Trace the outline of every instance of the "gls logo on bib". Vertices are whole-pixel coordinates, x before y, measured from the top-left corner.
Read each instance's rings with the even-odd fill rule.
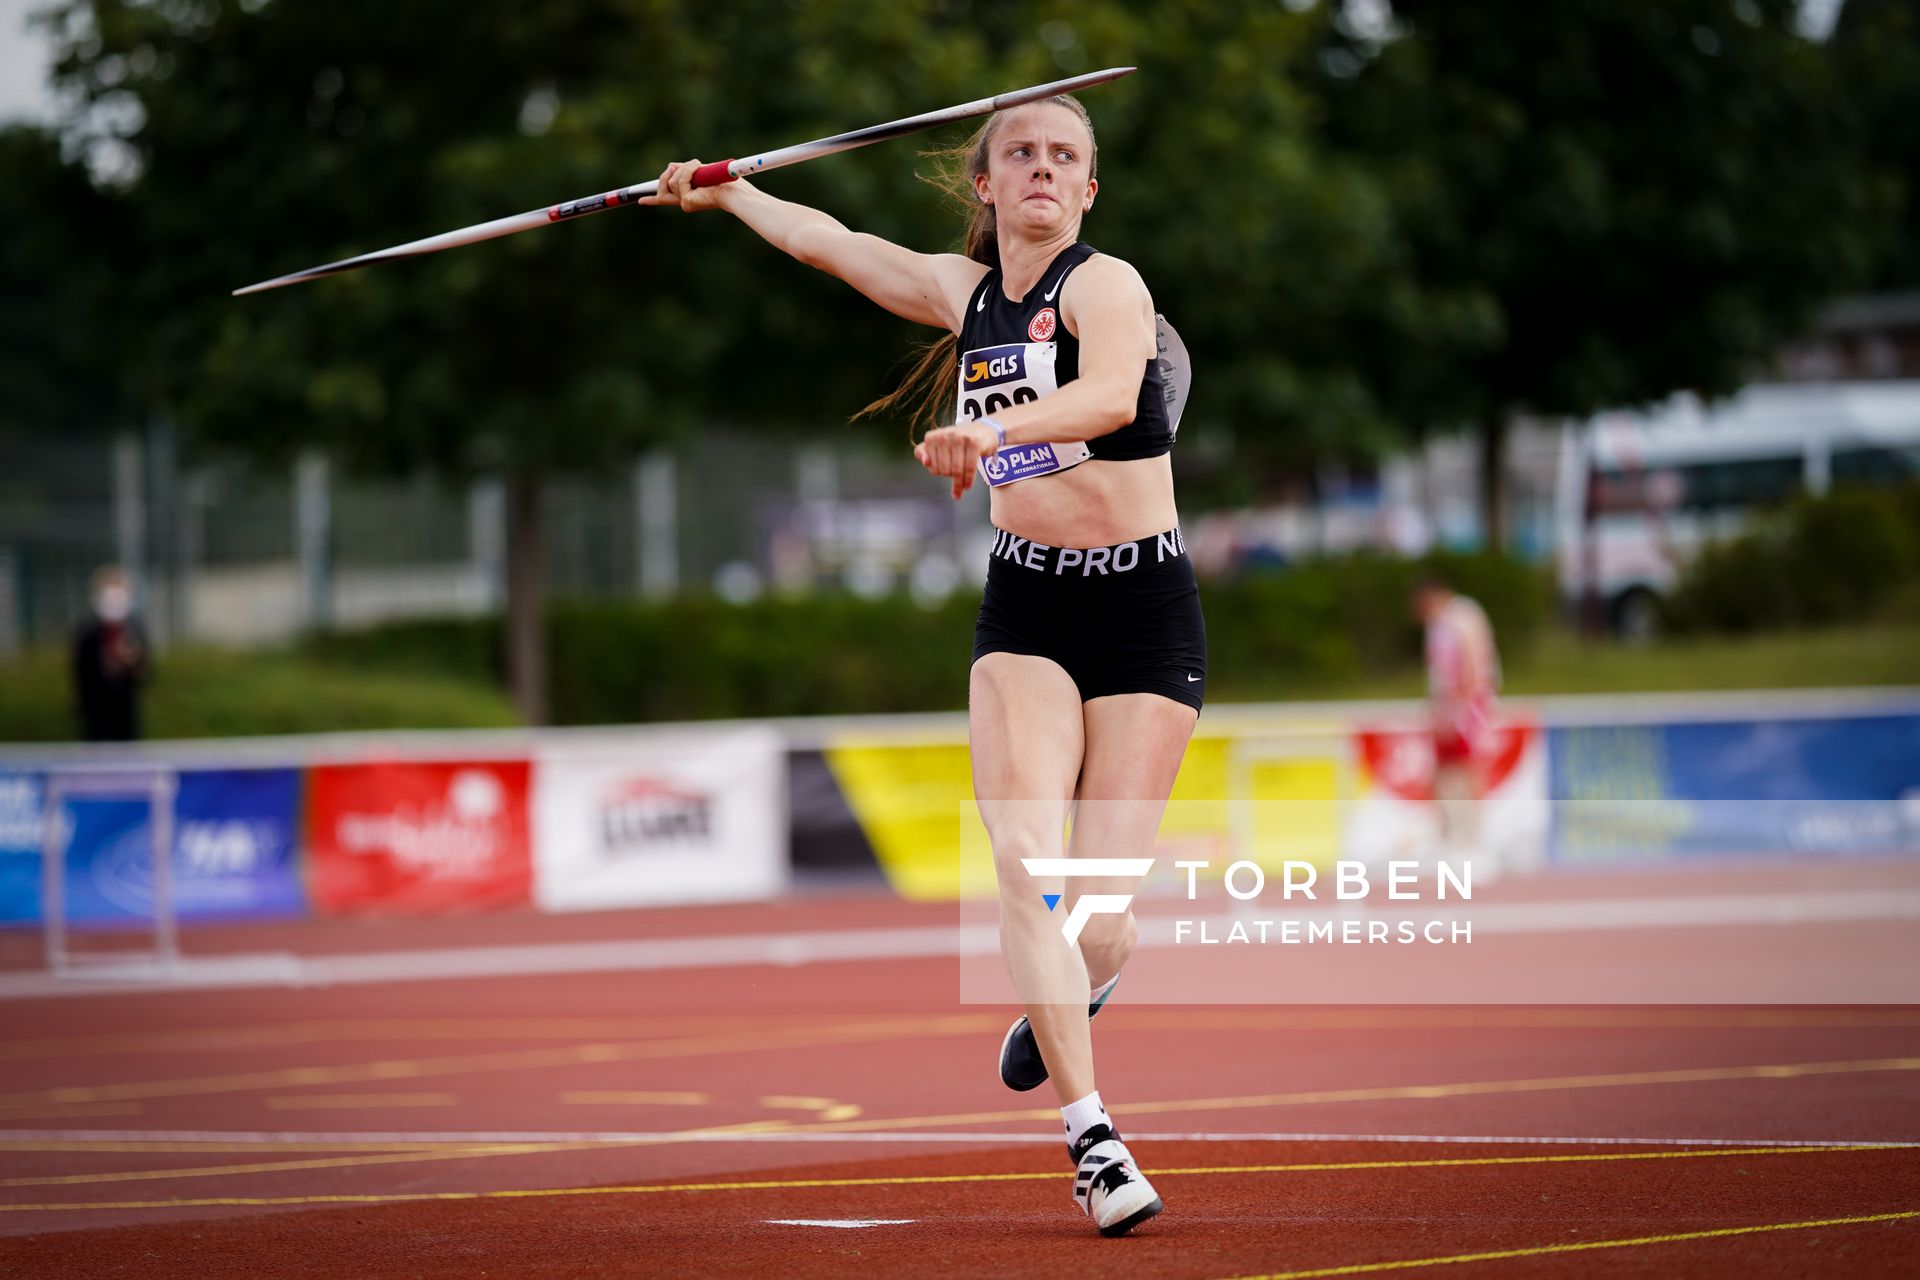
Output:
[[[960,359],[959,416],[969,422],[992,416],[1018,404],[1030,403],[1058,389],[1056,373],[1057,343],[1035,341],[968,350]],[[1093,456],[1085,442],[1023,445],[980,460],[980,472],[989,485],[995,487],[1069,468]]]
[[[1031,402],[1058,389],[1055,373],[1056,344],[1049,343],[999,345],[966,352],[960,359],[961,381],[959,392],[960,417],[973,422],[1018,404]]]

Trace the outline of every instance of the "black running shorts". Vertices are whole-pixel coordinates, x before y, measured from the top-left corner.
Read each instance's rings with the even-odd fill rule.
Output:
[[[994,652],[1036,655],[1056,661],[1076,683],[1083,701],[1116,694],[1155,693],[1199,709],[1204,699],[1207,656],[1205,629],[1195,574],[1178,528],[1137,541],[1095,548],[1055,548],[996,530],[974,642],[973,660]]]

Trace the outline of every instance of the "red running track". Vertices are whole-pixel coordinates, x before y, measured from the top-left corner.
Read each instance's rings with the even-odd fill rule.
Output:
[[[1920,1252],[1920,1147],[1920,1114],[1920,1011],[1910,1007],[1113,1007],[1095,1023],[1103,1092],[1168,1210],[1126,1241],[1100,1240],[1074,1208],[1052,1097],[1006,1092],[992,1065],[1008,1014],[959,1002],[953,957],[916,958],[379,982],[333,987],[156,991],[0,1001],[0,1276],[314,1277],[668,1275],[1059,1275],[1072,1266],[1156,1278],[1434,1271],[1452,1275],[1914,1275]],[[556,918],[516,914],[419,925],[315,924],[190,935],[194,951],[286,949],[309,955],[606,937],[896,928],[952,921],[952,911],[856,895],[743,910]],[[1776,947],[1777,933],[1756,927],[1746,946]]]

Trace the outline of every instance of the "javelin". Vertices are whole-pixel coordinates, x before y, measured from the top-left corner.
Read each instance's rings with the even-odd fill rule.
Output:
[[[1132,67],[1116,67],[1014,91],[745,158],[707,164],[695,169],[693,187],[715,186],[747,175],[787,166],[1052,97],[1118,79],[1136,70]],[[553,223],[632,204],[657,192],[658,182],[654,180],[445,233],[292,273],[234,290],[233,296],[252,294],[382,262],[421,255],[522,232]]]

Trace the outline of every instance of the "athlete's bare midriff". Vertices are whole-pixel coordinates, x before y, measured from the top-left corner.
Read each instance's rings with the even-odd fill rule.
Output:
[[[1055,547],[1096,547],[1138,540],[1177,526],[1170,453],[1154,457],[1127,461],[1092,459],[1057,474],[1039,476],[993,490],[989,512],[994,526],[1020,537]]]

